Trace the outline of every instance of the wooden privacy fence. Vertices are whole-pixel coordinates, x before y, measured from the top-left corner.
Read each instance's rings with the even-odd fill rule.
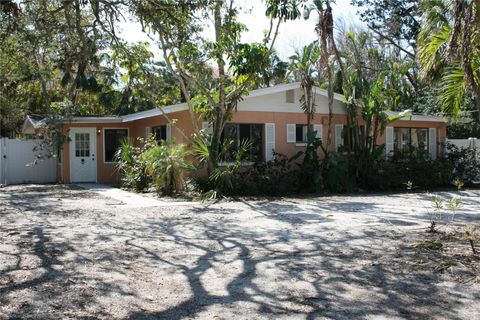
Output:
[[[40,142],[37,140],[21,140],[4,138],[0,138],[0,184],[4,184],[41,183],[50,183],[56,181],[56,159],[37,160],[35,164],[31,164],[36,160],[33,148]]]

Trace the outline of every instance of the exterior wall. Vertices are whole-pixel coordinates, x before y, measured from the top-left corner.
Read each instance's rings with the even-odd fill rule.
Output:
[[[69,128],[78,127],[94,127],[97,131],[97,146],[96,150],[97,168],[97,183],[116,183],[120,180],[113,163],[105,163],[103,146],[104,142],[104,128],[129,128],[129,135],[135,142],[138,137],[146,138],[146,128],[168,124],[167,120],[163,115],[149,118],[122,123],[105,123],[87,124],[75,123],[65,126],[64,134],[68,134]],[[306,116],[299,112],[269,112],[247,111],[233,112],[231,123],[246,124],[256,124],[275,123],[275,150],[279,153],[291,156],[304,149],[304,145],[295,143],[287,143],[287,124],[306,124]],[[442,122],[425,122],[402,120],[398,120],[388,125],[396,127],[436,128],[439,145],[437,149],[440,154],[446,138],[446,124]],[[194,131],[189,112],[185,110],[169,114],[169,119],[175,119],[177,127],[182,128],[188,138]],[[64,145],[62,163],[59,167],[59,177],[63,177],[63,182],[70,183],[70,143]],[[331,142],[330,150],[335,150],[335,132],[334,128],[336,124],[345,124],[347,117],[342,114],[336,114],[332,119]],[[328,114],[315,114],[312,124],[323,124],[323,141],[327,141],[328,129]],[[173,139],[178,143],[189,143],[179,130],[172,126],[171,134]],[[384,144],[386,140],[385,133],[378,138],[377,144]],[[200,120],[197,127],[202,128]]]
[[[301,93],[301,89],[294,89],[294,103],[287,102],[285,91],[264,95],[255,95],[252,91],[252,96],[246,98],[240,102],[232,115],[231,123],[242,124],[256,124],[275,123],[275,152],[291,156],[304,149],[304,144],[287,143],[287,124],[306,124],[306,117],[298,103]],[[147,118],[117,123],[91,123],[87,124],[73,123],[65,126],[65,133],[68,134],[69,129],[75,127],[94,127],[97,132],[97,148],[96,152],[97,166],[97,183],[115,183],[120,179],[115,171],[115,164],[104,162],[104,128],[127,128],[134,143],[138,145],[138,137],[146,138],[147,132],[147,127],[153,127],[170,123],[164,115],[159,115]],[[171,112],[167,116],[176,123],[171,126],[171,138],[177,143],[189,143],[188,138],[195,132],[189,110]],[[438,143],[437,152],[442,153],[446,137],[446,124],[442,122],[398,120],[388,125],[394,127],[406,127],[435,128],[437,132],[437,139]],[[323,124],[322,140],[326,142],[329,131],[328,124],[328,98],[320,94],[315,94],[315,103],[317,112],[311,124]],[[346,124],[347,116],[346,107],[339,100],[334,100],[330,150],[334,150],[336,145],[335,136],[335,124]],[[59,177],[63,177],[63,182],[70,183],[70,145],[66,144],[63,150],[62,164],[59,168]],[[377,141],[378,145],[386,143],[386,135],[382,134]],[[198,129],[203,127],[201,121],[197,120]],[[265,158],[265,144],[262,152]]]
[[[423,121],[418,121],[404,120],[400,119],[393,122],[388,125],[390,127],[400,127],[423,128],[435,128],[437,133],[437,154],[443,154],[445,147],[447,135],[447,124],[443,122]],[[377,139],[377,145],[386,144],[386,135],[385,133]]]
[[[300,89],[296,89],[294,92],[294,103],[290,103],[286,102],[286,92],[282,92],[261,96],[247,97],[238,104],[237,111],[252,111],[256,112],[260,109],[265,112],[296,113],[304,114],[300,106],[299,101],[302,93]],[[314,97],[315,106],[317,114],[329,114],[328,102],[328,98],[318,93]],[[348,113],[345,106],[341,101],[334,100],[333,105],[334,114],[344,115]]]
[[[129,135],[132,136],[131,123],[78,123],[72,123],[64,126],[64,134],[68,135],[71,128],[96,128],[97,133],[96,138],[96,153],[95,153],[97,164],[97,183],[115,183],[119,182],[119,177],[116,172],[114,163],[105,163],[104,158],[104,151],[103,147],[104,141],[104,128],[125,128],[129,129]],[[63,166],[61,168],[64,183],[70,183],[70,143],[65,143],[62,154],[62,162]]]
[[[194,131],[189,111],[180,111],[168,114],[169,119],[176,122],[176,126],[172,126],[171,131],[172,138],[175,142],[180,143],[186,143],[188,142],[180,130],[181,128],[188,138]],[[147,132],[147,127],[153,127],[162,125],[166,125],[169,121],[162,115],[124,123],[125,124],[130,124],[131,130],[130,136],[137,140],[136,137],[146,138]],[[202,124],[199,121],[200,129]]]
[[[291,156],[305,149],[305,145],[294,143],[287,143],[287,124],[306,124],[307,122],[305,114],[301,113],[269,112],[240,111],[235,113],[234,111],[231,123],[248,124],[254,124],[275,123],[275,152]],[[328,133],[328,114],[317,114],[312,121],[312,124],[323,124],[322,140],[326,142]],[[335,137],[334,128],[336,124],[342,124],[346,123],[347,115],[334,115],[332,122],[331,143],[330,150],[335,150]]]

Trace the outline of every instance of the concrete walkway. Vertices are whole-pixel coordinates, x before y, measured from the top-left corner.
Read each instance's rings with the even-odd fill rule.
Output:
[[[106,197],[119,201],[118,205],[119,205],[131,208],[162,207],[168,206],[189,205],[193,204],[189,202],[164,201],[141,195],[137,193],[131,192],[103,184],[95,184],[84,183],[80,184],[76,184],[76,186],[89,190],[96,192]]]

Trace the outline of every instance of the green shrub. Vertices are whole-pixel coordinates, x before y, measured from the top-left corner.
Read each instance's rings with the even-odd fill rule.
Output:
[[[257,163],[250,167],[244,169],[239,172],[240,190],[242,195],[251,196],[278,196],[300,192],[300,180],[298,176],[298,170],[293,169],[294,164],[292,159],[287,158],[285,155],[279,154],[275,154],[274,160],[266,163]]]
[[[330,153],[324,165],[325,189],[331,192],[351,192],[356,186],[357,182],[352,173],[351,172],[351,168],[349,164],[349,160],[351,160],[346,154],[334,152]]]
[[[405,190],[407,185],[411,186],[410,189],[417,189],[426,190],[441,187],[450,186],[453,180],[453,169],[451,164],[447,159],[441,158],[435,160],[422,156],[420,157],[396,157],[389,161],[383,160],[376,161],[370,177],[364,181],[362,188],[369,190],[390,191],[401,190]]]
[[[448,146],[448,152],[447,159],[451,164],[454,169],[453,174],[454,178],[462,181],[466,184],[470,184],[474,182],[480,182],[480,151],[474,148],[459,148],[455,146]]]
[[[134,146],[130,138],[125,138],[121,141],[121,145],[115,154],[114,159],[116,163],[116,169],[120,174],[122,186],[140,192],[145,190],[148,185],[148,178],[145,172],[145,167],[140,158],[140,156],[144,149]]]
[[[165,194],[173,194],[171,193],[182,191],[185,185],[184,177],[185,171],[193,170],[193,165],[187,160],[190,153],[186,151],[185,146],[181,144],[175,144],[169,141],[162,141],[159,145],[148,148],[141,155],[141,160],[145,168],[145,172],[150,176],[158,192]]]

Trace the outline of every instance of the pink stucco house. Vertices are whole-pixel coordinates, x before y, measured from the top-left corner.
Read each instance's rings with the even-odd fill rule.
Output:
[[[119,142],[125,135],[134,139],[154,134],[157,139],[172,139],[177,143],[189,144],[188,137],[195,132],[187,104],[178,104],[122,116],[86,117],[77,117],[70,123],[64,125],[64,129],[72,140],[64,146],[58,165],[58,180],[68,183],[73,182],[87,182],[110,183],[118,181],[113,156],[119,146]],[[255,161],[267,161],[273,159],[273,151],[288,155],[293,155],[305,147],[306,117],[298,103],[301,92],[300,83],[290,83],[251,91],[238,105],[229,124],[225,128],[224,135],[238,141],[248,138],[253,144],[251,156]],[[446,121],[440,117],[416,114],[391,123],[377,142],[386,145],[386,155],[411,145],[426,148],[432,158],[437,157],[446,141]],[[316,114],[312,123],[320,139],[326,139],[328,128],[328,102],[326,90],[315,88]],[[343,143],[342,130],[347,121],[346,108],[341,95],[335,94],[332,129],[333,137],[332,148],[336,148]],[[34,133],[39,124],[36,118],[27,117],[23,127],[23,133]],[[209,124],[201,121],[200,116],[197,124],[199,128],[210,129]],[[175,127],[170,124],[167,118],[175,120]]]

